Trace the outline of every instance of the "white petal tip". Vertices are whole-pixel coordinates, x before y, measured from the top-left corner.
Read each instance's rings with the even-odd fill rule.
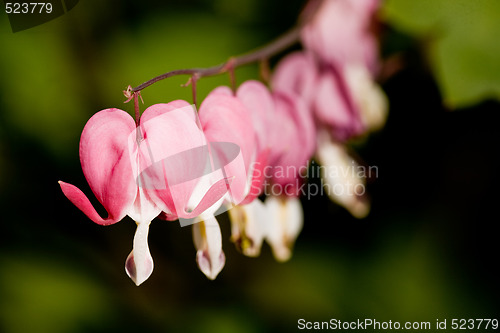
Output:
[[[251,257],[258,257],[261,251],[262,243],[264,239],[266,230],[265,222],[268,217],[268,213],[265,205],[261,201],[257,199],[248,204],[234,207],[233,209],[229,210],[229,215],[231,222],[231,233],[232,231],[231,241],[234,243],[237,250],[246,256]]]
[[[369,201],[362,198],[360,198],[352,203],[352,204],[346,207],[353,217],[360,219],[367,217],[370,211],[370,205]]]
[[[252,248],[247,248],[246,250],[242,251],[243,254],[248,257],[256,257],[260,256],[260,248],[255,248],[256,247]]]
[[[224,267],[225,263],[225,256],[222,251],[218,257],[219,258],[210,258],[208,254],[204,251],[200,250],[197,253],[196,259],[200,270],[205,274],[208,279],[214,280]]]
[[[285,251],[275,252],[274,255],[275,259],[279,262],[284,262],[289,261],[292,255],[290,250]]]
[[[125,266],[125,270],[127,274],[137,286],[138,286],[148,279],[152,273],[153,269],[153,262],[151,257],[146,257],[143,263],[137,264],[134,259],[133,250],[129,255],[126,260]]]
[[[257,244],[251,239],[243,235],[233,235],[231,239],[232,242],[234,243],[237,250],[246,256],[251,257],[257,257],[260,255],[262,243]]]

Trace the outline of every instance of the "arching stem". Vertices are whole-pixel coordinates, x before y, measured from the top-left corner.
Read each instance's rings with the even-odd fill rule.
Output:
[[[200,78],[204,77],[217,75],[233,71],[235,68],[252,63],[257,62],[263,59],[267,59],[285,50],[299,41],[300,33],[300,27],[296,26],[269,44],[254,51],[237,57],[233,57],[224,63],[215,66],[204,68],[181,69],[168,72],[151,79],[134,88],[130,89],[129,93],[134,94],[155,83],[170,77],[181,75],[191,75],[191,78],[184,86],[194,82]],[[125,97],[129,97],[126,93]],[[232,76],[234,77],[234,72]]]

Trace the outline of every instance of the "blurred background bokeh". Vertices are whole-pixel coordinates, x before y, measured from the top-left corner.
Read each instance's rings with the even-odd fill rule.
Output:
[[[378,177],[368,187],[372,201],[372,212],[366,219],[357,220],[323,196],[303,200],[306,221],[290,262],[277,264],[266,244],[259,259],[247,258],[237,252],[229,240],[229,222],[225,214],[220,217],[227,265],[215,281],[210,281],[197,269],[190,228],[181,228],[177,222],[153,221],[149,241],[156,268],[149,280],[137,288],[124,272],[124,263],[131,247],[136,224],[129,218],[106,228],[93,223],[62,195],[57,180],[63,180],[78,185],[96,203],[82,173],[78,155],[79,136],[87,120],[97,111],[113,106],[132,112],[132,104],[124,104],[123,90],[172,69],[211,66],[266,43],[293,26],[304,4],[302,0],[275,1],[255,0],[83,1],[62,17],[31,29],[12,34],[6,14],[0,15],[0,332],[47,332],[262,332],[295,331],[300,317],[309,321],[348,320],[371,318],[381,321],[431,321],[455,318],[498,318],[500,289],[498,285],[498,205],[500,182],[499,143],[500,106],[498,99],[500,72],[500,51],[493,32],[500,19],[491,1],[480,0],[476,3],[493,6],[478,13],[459,0],[451,19],[421,13],[450,12],[444,1],[421,1],[417,9],[405,7],[405,1],[388,1],[380,14],[383,58],[397,59],[398,69],[382,83],[391,105],[387,126],[362,144],[353,146],[367,165],[378,166]],[[180,76],[156,84],[142,91],[146,106],[176,99],[191,100],[191,90],[180,86],[188,78]],[[216,86],[230,84],[227,75],[199,80],[199,100]],[[252,65],[236,70],[237,82],[259,77],[258,67]],[[436,40],[447,43],[441,48]]]

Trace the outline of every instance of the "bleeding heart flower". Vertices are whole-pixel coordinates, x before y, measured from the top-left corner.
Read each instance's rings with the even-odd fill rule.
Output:
[[[144,111],[138,128],[130,115],[120,109],[106,109],[95,114],[87,123],[82,133],[80,144],[80,158],[84,174],[93,192],[108,213],[108,218],[101,218],[83,192],[71,184],[59,182],[63,193],[94,222],[103,225],[108,225],[118,222],[128,214],[137,224],[133,250],[127,259],[125,267],[128,274],[138,286],[152,274],[153,264],[147,242],[149,223],[162,212],[171,219],[180,217],[189,218],[199,215],[225,195],[229,182],[227,178],[223,179],[208,187],[198,187],[199,178],[204,175],[205,166],[209,163],[208,155],[200,152],[206,151],[207,143],[202,131],[196,123],[196,116],[191,106],[186,101],[175,101],[170,103],[153,105]],[[195,204],[190,204],[191,197],[201,197]]]
[[[281,91],[294,94],[301,97],[309,107],[311,105],[315,97],[317,88],[317,84],[320,74],[318,69],[318,65],[311,52],[303,51],[296,51],[287,55],[281,59],[274,70],[271,80],[271,86],[274,91]]]
[[[316,131],[311,111],[306,102],[296,91],[303,89],[305,94],[312,94],[314,88],[308,85],[314,82],[316,72],[306,72],[311,76],[303,76],[304,81],[295,81],[296,87],[287,90],[276,89],[275,85],[271,95],[262,84],[254,86],[255,91],[259,88],[260,96],[259,100],[266,100],[269,125],[266,138],[269,146],[268,162],[271,172],[268,186],[270,195],[263,204],[256,200],[236,213],[236,232],[245,236],[241,248],[246,255],[258,255],[263,238],[267,240],[270,245],[277,260],[284,261],[290,259],[292,246],[303,224],[303,216],[301,204],[297,197],[304,177],[303,173],[307,168],[307,164],[315,149],[316,143]],[[291,83],[287,72],[282,72],[283,85]],[[279,188],[279,193],[274,193],[276,188]],[[257,99],[259,94],[254,94]],[[268,97],[264,98],[267,92]]]
[[[199,217],[200,222],[193,224],[193,235],[197,252],[197,262],[200,269],[209,279],[215,279],[224,266],[225,258],[222,247],[220,228],[214,215],[224,205],[231,207],[243,202],[248,195],[252,176],[252,165],[255,149],[255,133],[253,127],[248,125],[252,123],[250,114],[240,100],[236,97],[226,87],[219,87],[210,93],[203,102],[200,107],[199,117],[201,126],[210,148],[211,162],[220,166],[223,179],[230,179],[231,183],[225,196],[216,202]],[[236,151],[232,148],[236,147]]]
[[[284,58],[280,63],[273,78],[273,85],[274,89],[289,91],[301,95],[304,101],[309,101],[309,106],[314,112],[319,128],[317,158],[323,166],[323,178],[328,188],[345,189],[341,192],[328,190],[330,198],[335,202],[347,208],[353,216],[360,218],[366,216],[369,210],[369,202],[366,195],[361,196],[354,194],[353,189],[357,186],[364,186],[364,180],[354,176],[341,176],[346,172],[339,172],[339,175],[332,175],[329,169],[348,170],[353,167],[352,160],[341,143],[353,136],[359,135],[368,130],[373,131],[381,128],[385,122],[388,107],[386,98],[380,87],[376,85],[367,69],[361,65],[347,64],[337,69],[331,65],[323,65],[323,71],[319,71],[316,62],[309,54],[298,52]],[[308,89],[304,84],[309,83],[318,88],[316,90]]]
[[[291,196],[298,196],[297,192],[302,177],[301,172],[305,170],[307,164],[315,149],[316,142],[315,138],[316,132],[312,116],[304,101],[296,95],[292,93],[280,91],[273,91],[273,97],[275,108],[275,112],[273,115],[273,121],[276,125],[271,133],[269,140],[271,145],[269,157],[269,163],[272,167],[272,174],[271,183],[278,185],[287,191],[286,195]]]
[[[241,204],[246,204],[252,202],[262,192],[265,182],[265,169],[268,165],[270,152],[272,148],[269,138],[270,134],[273,130],[272,117],[275,111],[274,101],[267,87],[260,82],[253,80],[249,80],[240,85],[236,93],[236,96],[246,108],[251,117],[253,127],[255,130],[255,148],[251,165],[250,170],[251,179],[249,179],[249,186],[245,200]]]
[[[341,66],[346,63],[356,63],[368,68],[373,73],[377,70],[378,64],[378,46],[372,30],[372,21],[379,4],[380,0],[323,0],[312,19],[308,22],[302,30],[302,42],[307,49],[311,50],[325,63],[337,66]]]
[[[232,204],[239,204],[245,197],[247,193],[248,181],[251,176],[251,169],[255,148],[255,132],[252,124],[252,120],[249,112],[239,99],[227,91],[226,87],[219,87],[210,93],[201,104],[200,108],[199,117],[202,129],[208,141],[212,143],[217,142],[227,142],[234,143],[239,149],[242,158],[235,158],[232,162],[227,158],[228,152],[223,149],[215,149],[211,152],[215,159],[217,157],[224,166],[226,177],[232,178],[230,192]]]
[[[286,187],[290,195],[296,195],[300,180],[299,169],[307,165],[307,161],[313,153],[315,144],[314,125],[310,115],[304,104],[291,93],[278,92],[271,94],[268,88],[258,81],[246,81],[237,89],[236,96],[246,107],[252,118],[252,123],[256,131],[256,147],[252,172],[251,187],[255,192],[250,192],[244,202],[229,211],[232,228],[232,240],[243,254],[254,257],[259,255],[262,243],[267,234],[268,226],[273,223],[288,223],[274,220],[271,215],[267,213],[266,205],[256,198],[264,184],[263,179],[269,168],[273,169],[271,181],[281,188]],[[229,89],[224,92],[230,93]]]
[[[310,2],[304,11],[305,23],[301,31],[301,37],[306,53],[296,53],[285,57],[278,67],[273,78],[274,89],[294,92],[303,97],[313,111],[320,127],[328,127],[334,140],[343,141],[381,127],[385,120],[387,112],[387,103],[384,94],[374,82],[373,77],[379,67],[378,58],[378,43],[373,29],[374,17],[381,0],[320,0]]]
[[[311,54],[300,52],[295,52],[285,57],[278,65],[272,79],[273,89],[294,94],[302,98],[315,117],[318,122],[318,126],[330,128],[333,136],[338,140],[344,141],[363,132],[364,128],[354,99],[343,72],[336,71],[331,65],[324,65],[321,70]]]
[[[235,96],[246,109],[246,113],[250,116],[244,126],[248,128],[249,122],[255,130],[253,150],[251,156],[251,162],[247,174],[247,185],[244,191],[245,199],[229,210],[229,214],[231,221],[231,230],[232,234],[231,239],[242,253],[249,256],[256,256],[260,253],[260,249],[264,236],[264,221],[262,211],[263,204],[257,198],[262,191],[264,185],[265,175],[265,170],[270,149],[268,137],[271,127],[271,116],[274,111],[274,102],[269,91],[262,83],[253,80],[244,82],[238,89]],[[233,96],[233,92],[227,87],[220,87],[211,92],[214,94],[220,94],[228,96]]]
[[[273,115],[274,126],[269,139],[271,145],[269,161],[272,168],[269,191],[271,195],[267,197],[264,203],[264,213],[258,211],[258,206],[252,207],[255,214],[266,215],[265,224],[263,231],[265,238],[272,248],[275,258],[280,261],[285,261],[290,258],[295,240],[302,228],[303,218],[302,206],[298,197],[300,187],[305,175],[301,173],[307,169],[308,162],[314,152],[316,143],[315,139],[316,131],[310,110],[302,99],[295,94],[279,91],[273,91],[273,96],[275,111]],[[276,186],[280,189],[280,193],[275,193]]]
[[[328,127],[333,138],[338,141],[345,141],[350,138],[371,131],[379,130],[385,123],[388,112],[388,104],[387,99],[381,88],[375,83],[370,73],[365,67],[351,63],[338,68],[331,65],[318,65],[308,53],[297,52],[284,58],[278,65],[273,78],[273,87],[278,90],[296,93],[304,99],[313,111],[320,127]]]

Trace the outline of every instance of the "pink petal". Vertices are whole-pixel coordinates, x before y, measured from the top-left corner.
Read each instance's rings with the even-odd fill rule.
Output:
[[[254,140],[255,133],[251,125],[252,121],[248,111],[238,98],[220,93],[210,93],[203,102],[201,106],[199,115],[203,130],[207,139],[211,142],[232,142],[237,144],[241,149],[246,167],[249,167],[255,143]]]
[[[137,187],[133,175],[131,161],[127,144],[127,139],[130,133],[134,131],[135,127],[134,121],[126,112],[116,109],[106,109],[95,114],[87,123],[83,131],[80,142],[80,158],[84,174],[95,196],[108,212],[108,218],[103,219],[99,216],[86,197],[81,191],[72,185],[61,182],[61,187],[65,195],[93,221],[100,224],[111,224],[120,220],[127,214],[127,210],[134,201],[137,191]]]
[[[266,171],[266,175],[270,175],[274,184],[279,184],[281,193],[291,196],[298,196],[297,190],[301,184],[301,175],[307,168],[308,160],[311,158],[315,148],[315,126],[310,111],[303,100],[296,95],[279,91],[274,91],[273,96],[275,104],[275,112],[272,117],[275,125],[270,135],[270,149],[268,162],[271,167],[270,172]]]
[[[306,166],[313,153],[315,145],[315,129],[313,121],[308,109],[302,100],[293,95],[280,92],[275,92],[273,95],[275,102],[279,125],[275,130],[275,140],[271,152],[274,156],[271,163],[277,170],[283,173],[279,175],[275,172],[274,177],[274,181],[283,185],[291,183],[295,183],[299,174]]]
[[[302,33],[302,40],[306,48],[316,53],[324,62],[341,66],[346,63],[357,63],[362,64],[375,71],[377,60],[377,50],[375,38],[370,31],[371,20],[378,4],[379,0],[345,0],[343,1],[324,1],[312,21],[303,28]]]
[[[244,105],[235,97],[219,93],[210,93],[203,102],[200,108],[200,120],[205,134],[209,142],[214,143],[220,143],[224,142],[236,144],[240,148],[243,161],[242,165],[237,157],[234,162],[228,163],[224,166],[225,177],[234,177],[231,186],[231,192],[236,203],[240,202],[246,194],[247,182],[250,165],[255,149],[255,133],[252,126],[248,125],[253,123],[250,116]],[[220,161],[224,161],[228,152],[223,148],[211,153]]]
[[[118,222],[127,214],[123,213],[117,216],[108,216],[108,218],[104,219],[97,213],[95,209],[92,205],[89,200],[82,191],[75,186],[61,181],[59,183],[64,194],[64,195],[88,217],[94,222],[101,225],[109,225]]]
[[[300,151],[307,161],[311,156],[315,149],[316,143],[315,136],[316,138],[316,130],[311,110],[307,106],[302,99],[295,94],[279,92],[274,93],[276,103],[276,107],[279,108],[279,103],[282,103],[283,108],[294,122],[297,128],[297,137],[302,149]]]
[[[272,129],[271,125],[272,121],[271,117],[274,112],[274,102],[268,88],[259,81],[251,80],[249,81],[245,81],[238,89],[236,95],[246,108],[252,120],[252,123],[255,130],[257,145],[257,151],[259,151],[267,148],[269,144],[267,138],[269,133]]]
[[[297,126],[292,118],[288,114],[279,102],[278,107],[275,107],[275,111],[272,116],[273,121],[275,125],[269,134],[268,137],[270,149],[268,159],[268,163],[273,166],[278,164],[283,154],[292,150],[292,148],[296,143]],[[277,98],[273,94],[273,99],[276,103]]]
[[[210,92],[211,96],[213,94],[221,94],[230,96],[234,96],[234,94],[232,90],[227,86],[218,86]]]
[[[173,111],[175,110],[187,108],[192,105],[186,101],[182,100],[175,100],[168,103],[162,103],[153,105],[149,107],[142,113],[141,118],[141,124],[144,124],[155,118],[160,116],[167,112]],[[184,115],[192,117],[192,120],[195,120],[196,118],[195,114],[190,112],[185,112]]]
[[[354,136],[358,135],[364,131],[364,127],[361,121],[360,112],[353,97],[353,92],[346,79],[345,71],[336,71],[332,68],[324,72],[319,81],[317,94],[314,103],[314,109],[316,116],[320,122],[327,124],[332,130],[332,134],[337,140],[344,141]]]
[[[197,124],[195,112],[191,105],[184,101],[175,101],[171,103],[154,105],[145,110],[141,119],[140,129],[144,138],[137,146],[140,164],[138,172],[141,182],[141,186],[145,188],[147,194],[156,205],[164,212],[177,216],[181,215],[186,208],[199,177],[203,176],[208,157],[207,143],[203,133]],[[128,140],[133,140],[133,134]]]
[[[292,93],[303,98],[309,106],[315,96],[316,87],[316,83],[318,79],[318,75],[316,65],[311,55],[304,52],[294,52],[283,58],[278,64],[272,77],[272,83],[273,91],[282,91],[288,93]]]
[[[268,165],[268,157],[270,149],[266,149],[257,156],[256,160],[253,164],[253,170],[251,183],[249,192],[245,198],[239,205],[244,205],[250,203],[261,194],[264,186],[265,176],[265,169]]]
[[[216,202],[224,196],[227,192],[231,184],[231,179],[226,178],[218,181],[212,186],[208,190],[205,195],[194,209],[190,212],[184,211],[178,212],[179,214],[178,216],[182,218],[189,219],[196,217],[202,214],[206,209],[210,207]]]

